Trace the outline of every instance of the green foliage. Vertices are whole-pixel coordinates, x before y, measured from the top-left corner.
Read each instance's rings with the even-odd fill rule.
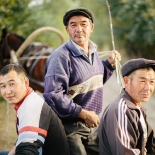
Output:
[[[0,103],[5,101],[0,94]]]
[[[29,4],[30,0],[23,0],[25,1],[17,0],[1,0],[0,3],[0,22],[1,28],[3,27],[7,27],[9,29],[17,30],[16,28],[25,21],[26,22],[28,17],[30,16],[29,8],[28,7],[28,2]]]
[[[118,0],[112,1],[114,0],[109,0],[109,2],[111,6],[112,17],[114,18],[114,32],[116,35],[118,40],[123,40],[125,46],[129,55],[132,55],[132,57],[138,57],[153,58],[155,55],[155,9],[154,11],[155,5],[155,1],[151,0]]]

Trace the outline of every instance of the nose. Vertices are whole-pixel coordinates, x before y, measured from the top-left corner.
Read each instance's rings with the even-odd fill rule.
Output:
[[[152,88],[150,83],[148,82],[146,82],[144,88],[144,89],[149,91],[151,88]]]
[[[7,93],[5,94],[10,94],[11,92],[11,91],[10,87],[6,87],[5,92]]]
[[[77,25],[76,29],[78,32],[82,31],[82,29],[81,25]]]

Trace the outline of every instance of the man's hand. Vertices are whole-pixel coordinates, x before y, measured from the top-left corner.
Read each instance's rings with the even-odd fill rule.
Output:
[[[81,112],[78,117],[84,120],[86,124],[90,127],[97,127],[99,125],[100,121],[98,115],[93,111],[89,111],[82,109]]]
[[[115,65],[115,58],[119,61],[121,61],[121,56],[119,52],[115,50],[114,50],[110,52],[108,58],[108,60],[112,67],[113,66]]]
[[[8,155],[15,155],[16,146],[13,146]]]

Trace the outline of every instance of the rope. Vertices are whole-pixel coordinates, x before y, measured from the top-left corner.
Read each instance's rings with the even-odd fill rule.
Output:
[[[39,59],[45,59],[50,57],[50,55],[48,56],[40,56],[42,57],[38,56],[26,57],[22,57],[18,58],[18,60],[23,61],[23,60],[27,60],[30,59],[28,60]]]
[[[46,59],[50,57],[50,55],[46,56],[41,56],[41,58],[39,54],[38,56],[25,57],[21,57],[17,59],[20,61],[28,60],[41,59]],[[111,52],[109,51],[104,51],[102,52],[98,52],[99,57],[102,58],[106,56]],[[5,59],[3,60],[7,60],[9,59]]]
[[[106,56],[111,52],[109,51],[105,51],[103,52],[98,52],[99,57],[101,58]]]

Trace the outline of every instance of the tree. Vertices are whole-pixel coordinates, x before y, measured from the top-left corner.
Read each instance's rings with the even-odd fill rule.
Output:
[[[6,27],[11,30],[11,29],[16,30],[17,30],[18,27],[20,27],[20,25],[23,25],[23,21],[25,21],[26,22],[29,17],[31,13],[28,7],[27,7],[29,3],[32,0],[23,0],[25,1],[17,0],[1,0],[0,3],[0,22],[1,28]]]
[[[114,20],[114,32],[118,40],[122,41],[123,42],[129,56],[132,57],[141,57],[150,58],[152,59],[155,55],[155,25],[155,10],[154,12],[155,5],[155,1],[151,0],[118,0],[112,1],[114,0],[109,0],[111,7],[112,16]]]

